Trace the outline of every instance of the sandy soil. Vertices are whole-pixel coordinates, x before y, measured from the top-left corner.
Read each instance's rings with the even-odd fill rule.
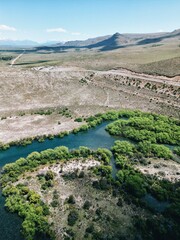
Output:
[[[23,69],[14,65],[13,68],[8,67],[0,69],[0,100],[1,104],[0,111],[0,118],[8,118],[0,121],[0,141],[6,142],[24,137],[40,134],[50,134],[59,131],[69,130],[79,125],[72,121],[68,121],[59,126],[57,124],[58,116],[53,115],[53,117],[45,116],[28,116],[33,111],[39,109],[57,109],[66,106],[71,110],[75,117],[85,115],[92,115],[98,112],[107,111],[108,108],[115,109],[125,108],[130,109],[139,109],[145,111],[154,112],[172,116],[179,117],[180,113],[179,109],[180,107],[180,84],[178,78],[157,77],[145,74],[138,74],[134,72],[123,69],[104,71],[95,71],[74,67],[37,67],[29,69]],[[23,111],[26,116],[20,116]]]
[[[70,229],[67,223],[67,219],[69,212],[73,209],[77,209],[79,216],[79,220],[72,229],[76,234],[75,239],[84,239],[84,234],[87,227],[97,219],[96,210],[101,208],[101,215],[102,221],[100,220],[96,221],[96,226],[98,230],[105,228],[107,232],[110,226],[106,221],[107,216],[111,216],[111,220],[116,221],[119,223],[117,227],[121,234],[125,233],[126,239],[132,240],[130,232],[132,225],[131,218],[138,213],[144,215],[144,211],[133,207],[123,202],[123,206],[121,207],[117,206],[118,197],[112,197],[111,191],[104,191],[98,190],[92,187],[93,180],[97,180],[97,176],[90,176],[88,169],[101,163],[92,159],[83,160],[81,159],[77,159],[72,161],[64,163],[48,165],[49,166],[41,166],[37,171],[25,173],[25,175],[17,182],[14,184],[22,183],[26,184],[32,190],[36,191],[46,203],[50,204],[53,200],[53,193],[55,189],[59,195],[58,202],[59,200],[59,206],[55,208],[50,207],[51,214],[49,217],[49,222],[54,223],[53,227],[55,231],[57,240],[63,239],[66,234],[66,229]],[[54,187],[44,191],[41,189],[41,185],[37,177],[38,174],[46,173],[48,169],[56,173]],[[67,179],[63,177],[63,175],[78,171],[83,170],[85,174],[84,178]],[[73,195],[75,199],[75,204],[67,204],[67,200],[70,195]],[[88,200],[91,204],[90,210],[84,210],[83,205]],[[126,235],[130,233],[130,237]],[[110,228],[109,231],[113,231]]]
[[[46,135],[50,134],[50,133],[54,135],[65,131],[70,131],[78,127],[84,123],[73,122],[75,121],[71,119],[63,117],[57,114],[53,114],[49,116],[43,115],[32,115],[18,116],[8,117],[7,119],[3,120],[0,121],[0,141],[3,141],[4,143],[29,137],[40,136],[45,134]]]
[[[180,180],[180,164],[177,163],[173,161],[169,160],[160,159],[156,159],[150,158],[152,159],[147,159],[152,163],[145,166],[141,165],[138,165],[137,167],[142,173],[146,174],[155,175],[160,179],[166,179],[173,182],[178,181]]]

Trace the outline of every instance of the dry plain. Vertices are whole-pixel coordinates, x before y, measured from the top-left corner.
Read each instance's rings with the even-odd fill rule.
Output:
[[[1,105],[0,110],[0,142],[6,142],[36,135],[53,134],[79,126],[81,123],[74,122],[74,119],[80,116],[86,116],[106,111],[109,109],[139,109],[145,111],[159,113],[179,118],[179,110],[180,78],[179,74],[180,64],[180,54],[178,42],[153,47],[152,45],[132,47],[105,52],[101,52],[97,50],[70,50],[66,52],[38,52],[19,50],[15,52],[11,51],[9,52],[3,51],[1,54],[11,55],[15,61],[0,61],[0,101]],[[63,108],[67,108],[70,113],[68,116],[63,116],[58,112]],[[49,111],[53,112],[49,115],[40,115],[36,113],[39,111]]]

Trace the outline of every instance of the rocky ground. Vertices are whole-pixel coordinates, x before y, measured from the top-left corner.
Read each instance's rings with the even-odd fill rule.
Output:
[[[74,239],[85,239],[85,234],[89,233],[89,239],[92,239],[91,232],[87,231],[88,227],[93,226],[93,232],[99,232],[103,231],[103,234],[118,234],[119,231],[121,237],[127,239],[133,239],[133,227],[132,218],[137,214],[143,216],[147,215],[144,210],[127,204],[123,201],[122,206],[117,206],[118,198],[112,196],[112,192],[108,190],[104,191],[92,187],[92,182],[98,179],[98,176],[92,174],[91,168],[100,164],[99,162],[92,159],[83,160],[81,159],[77,159],[63,164],[53,164],[39,167],[39,169],[33,172],[26,173],[16,184],[21,183],[25,184],[32,190],[36,191],[46,203],[51,206],[50,211],[49,222],[53,224],[53,228],[55,231],[57,240],[66,239],[65,237],[70,237],[73,232],[75,234]],[[42,191],[41,183],[38,179],[38,175],[46,174],[50,169],[55,175],[54,186]],[[78,211],[78,220],[73,226],[69,226],[68,221],[68,216],[70,212],[75,210]],[[59,195],[58,200],[58,205],[55,207],[52,206],[54,191]],[[73,195],[75,202],[71,204],[67,202],[69,197]],[[84,205],[87,200],[90,204],[89,208],[85,209]],[[77,177],[82,170],[85,175],[81,178]]]
[[[171,160],[157,159],[156,159],[151,158],[146,161],[150,164],[145,165],[139,164],[135,167],[138,169],[144,174],[146,174],[156,176],[160,179],[165,179],[172,182],[175,182],[180,180],[180,164],[176,162]]]

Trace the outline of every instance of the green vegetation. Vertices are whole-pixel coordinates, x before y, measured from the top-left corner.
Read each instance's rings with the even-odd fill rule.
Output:
[[[110,151],[104,148],[99,148],[95,151],[83,146],[71,151],[66,147],[58,147],[40,152],[34,152],[30,154],[25,158],[20,158],[16,162],[5,165],[2,170],[1,185],[3,189],[3,193],[6,198],[6,206],[9,211],[18,213],[19,216],[23,218],[22,232],[26,240],[34,239],[36,235],[43,237],[49,236],[52,240],[54,236],[48,221],[49,207],[54,210],[59,208],[59,197],[61,193],[53,189],[56,174],[49,170],[42,174],[36,175],[40,183],[41,191],[53,194],[48,206],[43,202],[38,194],[31,190],[25,185],[17,183],[26,172],[32,172],[42,165],[65,163],[72,159],[82,158],[80,159],[94,158],[102,163],[98,166],[94,167],[91,174],[94,178],[91,184],[95,191],[100,191],[109,192],[118,199],[116,203],[119,208],[123,207],[124,203],[143,209],[147,211],[148,219],[144,219],[139,216],[133,220],[134,231],[138,231],[139,236],[143,239],[157,240],[162,239],[172,239],[177,240],[180,236],[178,225],[180,218],[180,199],[179,182],[172,183],[166,180],[161,180],[155,176],[145,175],[135,168],[137,161],[145,160],[153,156],[160,158],[169,159],[173,157],[172,150],[161,144],[166,144],[179,145],[179,124],[178,120],[155,114],[144,113],[137,111],[113,111],[103,114],[98,114],[92,117],[86,119],[87,123],[74,132],[84,131],[104,121],[116,120],[107,126],[107,130],[114,135],[120,135],[135,141],[132,142],[116,140]],[[73,192],[66,200],[66,204],[69,211],[67,218],[67,224],[71,229],[69,231],[82,222],[82,210],[85,214],[93,209],[91,199],[86,199],[81,206],[82,209],[76,208],[78,200]],[[162,213],[158,213],[148,205],[144,198],[148,194],[159,201],[168,203],[167,207]],[[67,176],[63,175],[65,180],[71,180],[78,179],[83,184],[87,179],[87,175],[82,170],[79,172],[73,172]],[[95,239],[102,235],[102,231],[98,231],[90,220],[85,232],[85,237],[91,236]],[[117,170],[116,177],[112,178],[112,167],[110,163],[112,156],[114,157]],[[95,221],[102,221],[102,212],[101,208],[97,208]],[[179,147],[175,147],[173,151],[179,156]],[[106,220],[111,222],[111,215],[107,215]],[[58,136],[63,137],[69,133],[65,132]],[[73,232],[69,232],[68,236],[76,234]],[[122,117],[127,119],[119,120],[118,119]],[[134,132],[138,134],[135,139]],[[168,226],[169,222],[171,226],[171,230]],[[150,225],[149,221],[154,221]],[[113,223],[114,229],[116,224]]]
[[[132,144],[127,141],[118,141],[120,140],[116,141],[114,146],[112,148],[112,152],[114,152],[118,154],[124,154],[128,156],[132,156],[134,151],[134,147],[135,148],[133,144]]]
[[[3,173],[1,177],[1,185],[3,188],[3,193],[6,198],[6,202],[5,206],[12,212],[17,212],[19,216],[23,218],[22,231],[25,238],[29,240],[34,238],[35,234],[47,235],[53,237],[53,235],[48,224],[46,215],[49,213],[48,208],[40,199],[40,196],[23,185],[11,185],[15,182],[21,177],[23,173],[28,171],[32,171],[40,165],[50,163],[61,161],[66,161],[71,158],[75,158],[78,156],[85,158],[92,155],[99,160],[106,163],[108,162],[111,155],[110,151],[103,149],[98,149],[97,153],[85,147],[81,147],[78,149],[70,152],[67,147],[57,147],[54,149],[50,149],[40,152],[34,152],[28,155],[27,158],[21,158],[14,163],[6,164],[3,168]],[[54,174],[52,171],[47,171],[46,174],[42,174],[37,176],[39,180],[42,183],[41,188],[46,191],[48,188],[53,186]],[[68,223],[71,227],[77,222],[78,216],[77,212],[73,210],[70,213],[68,217]],[[50,205],[54,208],[58,206],[58,193],[54,191],[53,196],[53,200]],[[68,199],[68,204],[75,204],[75,200],[74,196],[70,195]],[[111,174],[111,169],[107,166],[101,166],[101,173],[108,168],[108,174]],[[88,208],[88,204],[87,202],[83,208]],[[104,176],[107,175],[103,173]]]
[[[175,119],[169,118],[161,115],[153,114],[142,113],[137,116],[132,116],[127,120],[118,120],[108,125],[106,129],[110,134],[124,137],[132,140],[137,143],[136,147],[136,151],[142,152],[144,156],[149,157],[155,156],[161,158],[168,159],[172,159],[173,157],[171,150],[167,147],[159,144],[163,144],[180,145],[180,130],[179,121]],[[130,147],[131,144],[127,142],[124,147],[122,145],[119,151],[126,152],[132,156],[133,151],[133,146]],[[115,148],[117,147],[120,142],[116,142]],[[175,148],[175,152],[178,153],[178,148]],[[128,145],[131,149],[128,149]]]
[[[106,129],[110,134],[115,135],[119,135],[133,140],[138,142],[143,141],[148,141],[151,143],[170,144],[175,145],[179,145],[180,143],[180,128],[179,123],[177,120],[168,118],[169,117],[161,116],[162,115],[149,114],[149,117],[146,113],[147,116],[139,116],[131,117],[127,120],[119,120],[115,122],[108,125]]]
[[[63,108],[58,112],[59,114],[68,118],[71,118],[72,116],[72,114],[70,110],[66,107]]]
[[[79,117],[74,120],[76,122],[82,122],[83,120],[83,118]]]
[[[179,157],[180,155],[180,147],[175,147],[174,149],[174,153],[178,155]]]
[[[53,111],[52,109],[43,110],[45,109],[41,109],[36,111],[32,114],[43,115],[50,115],[54,112]]]
[[[47,171],[47,172],[46,174],[42,174],[38,175],[37,176],[41,184],[41,188],[44,190],[48,189],[49,188],[53,187],[54,183],[54,173],[51,171]]]
[[[3,190],[3,194],[6,198],[6,202],[5,205],[10,212],[14,212],[18,213],[19,216],[23,218],[22,229],[22,233],[25,239],[30,240],[34,239],[34,238],[37,234],[39,235],[39,239],[43,239],[45,237],[49,237],[53,238],[53,234],[49,226],[47,216],[49,213],[49,209],[47,205],[43,203],[40,199],[40,196],[35,192],[28,189],[25,185],[20,185],[20,184],[16,186],[10,185],[9,185]]]
[[[117,195],[117,191],[124,195],[124,200],[129,203],[132,203],[138,206],[145,208],[149,208],[147,204],[143,201],[143,197],[148,193],[160,201],[168,201],[169,205],[163,213],[159,216],[161,217],[156,217],[156,227],[148,224],[147,220],[141,219],[141,224],[143,224],[143,229],[141,229],[141,235],[143,239],[167,239],[171,236],[172,239],[178,239],[180,235],[178,228],[178,222],[180,219],[180,200],[179,181],[175,183],[172,183],[166,180],[160,180],[154,176],[144,175],[133,167],[135,163],[134,164],[134,159],[138,153],[138,145],[136,146],[125,141],[124,142],[116,141],[114,146],[112,148],[117,168],[119,169],[116,176],[115,189],[115,195]],[[171,222],[173,229],[170,230],[167,226],[166,221]],[[163,222],[165,227],[162,234],[161,229],[159,225]],[[150,227],[152,235],[151,237],[146,233]],[[154,219],[153,214],[147,219]],[[122,205],[122,199],[118,204]],[[126,145],[127,152],[124,150]],[[158,146],[161,148],[163,146],[155,145]],[[154,209],[150,209],[152,211]]]
[[[11,56],[0,56],[0,61],[9,61],[13,59],[13,57]]]
[[[176,237],[171,239],[178,239],[179,234],[178,227],[178,221],[180,217],[179,212],[179,183],[174,184],[164,180],[160,180],[155,177],[146,176],[134,168],[134,158],[138,153],[138,146],[125,141],[116,141],[112,149],[112,153],[106,149],[100,148],[95,152],[86,147],[81,147],[77,149],[70,151],[65,147],[58,147],[54,149],[50,149],[40,152],[33,152],[26,158],[21,158],[14,163],[8,164],[4,166],[1,178],[1,184],[3,188],[3,193],[6,197],[6,206],[9,211],[16,212],[23,218],[22,231],[26,239],[34,239],[36,234],[53,238],[54,236],[48,223],[47,218],[49,213],[48,206],[41,201],[39,195],[31,190],[25,185],[11,185],[19,180],[25,172],[33,171],[39,166],[45,164],[49,164],[68,161],[70,159],[84,158],[91,157],[101,161],[101,165],[94,168],[93,172],[98,176],[98,179],[92,182],[92,186],[99,191],[111,191],[118,199],[117,206],[121,207],[124,203],[133,204],[148,211],[149,208],[144,201],[143,198],[147,193],[150,194],[160,201],[169,201],[169,206],[157,219],[157,226],[160,224],[156,229],[148,225],[146,219],[140,219],[143,225],[143,229],[139,230],[135,224],[136,231],[139,231],[143,239],[146,239],[146,235],[150,236],[147,232],[149,228],[153,237],[147,239],[158,239],[161,223],[167,218],[171,221],[172,230]],[[78,222],[82,221],[81,210],[76,208],[76,200],[74,195],[70,195],[66,201],[69,207],[69,212],[67,218],[67,224],[70,228],[76,226]],[[52,171],[47,170],[47,172],[37,176],[41,183],[53,182],[55,176]],[[48,205],[54,209],[57,209],[59,205],[59,194],[56,189],[53,193],[52,201]],[[113,153],[118,170],[115,180],[111,177],[112,169],[109,164]],[[90,211],[92,204],[87,198],[82,207],[85,212]],[[93,237],[98,233],[90,224],[87,228],[86,235],[92,234]],[[168,239],[164,237],[172,232],[168,228],[162,233],[163,239]],[[97,210],[97,217],[102,221],[102,209]],[[154,210],[150,208],[149,219],[153,218],[154,214]],[[81,173],[76,173],[78,179]],[[106,217],[111,220],[111,215]],[[82,177],[80,181],[85,181]],[[44,190],[49,190],[46,186]]]
[[[79,132],[87,131],[87,130],[100,124],[105,121],[111,121],[118,120],[108,125],[106,129],[110,134],[115,135],[122,136],[133,140],[139,142],[145,141],[149,141],[152,143],[160,143],[165,144],[180,145],[180,121],[176,119],[165,116],[152,113],[145,113],[138,110],[120,110],[118,111],[112,110],[103,114],[99,113],[94,116],[91,116],[85,119],[87,124],[82,125],[78,128],[75,129],[70,132],[65,131],[55,135],[49,134],[50,135],[37,136],[16,141],[11,142],[8,144],[4,144],[0,142],[0,150],[5,150],[12,146],[25,146],[32,143],[32,141],[36,140],[39,142],[43,142],[46,138],[52,139],[55,137],[61,138],[71,133],[76,134]],[[68,117],[72,117],[71,111],[67,108],[63,108],[58,113],[62,115]],[[36,113],[38,114],[42,113],[43,114],[52,112],[50,110],[40,110]],[[74,121],[81,122],[82,118],[76,118]],[[125,118],[126,120],[121,119]]]
[[[77,221],[79,216],[77,211],[75,210],[73,210],[69,213],[68,218],[68,225],[71,226],[75,225],[75,224]]]

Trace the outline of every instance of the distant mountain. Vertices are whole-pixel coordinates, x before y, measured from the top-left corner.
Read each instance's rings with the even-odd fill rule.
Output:
[[[179,38],[180,34],[180,29],[178,29],[174,31],[169,33],[168,32],[156,33],[138,34],[140,33],[131,34],[125,33],[127,34],[122,34],[118,33],[118,32],[112,35],[103,36],[95,38],[88,39],[83,41],[83,40],[70,41],[63,43],[57,43],[57,44],[45,47],[39,46],[41,47],[37,47],[37,50],[43,50],[60,51],[64,51],[71,48],[80,48],[97,49],[101,51],[114,50],[112,49],[123,48],[130,46],[153,44],[166,40],[167,41],[171,40],[170,41],[174,38]]]
[[[108,36],[102,36],[94,38],[90,38],[86,40],[82,40],[70,41],[64,43],[63,46],[72,47],[72,46],[75,47],[86,47],[84,46],[92,45],[105,40],[105,39],[109,39],[108,38],[112,36],[110,35],[106,35]],[[58,47],[58,44],[57,45]]]
[[[56,41],[50,41],[42,43],[36,42],[37,41],[25,40],[16,40],[7,39],[3,40],[0,40],[0,46],[20,47],[29,47],[44,46],[51,46],[56,44],[60,42]]]
[[[0,40],[0,46],[22,46],[20,47],[27,46],[25,47],[34,46],[38,46],[39,44],[39,43],[34,41],[28,40],[16,40],[6,39],[8,40],[4,39],[6,40]]]
[[[88,48],[103,48],[100,50],[108,50],[117,48],[123,45],[129,44],[131,41],[130,39],[122,34],[118,33],[116,33],[114,34],[108,38],[106,38],[106,39],[102,41],[98,41],[97,43],[86,46]]]
[[[53,46],[54,45],[55,47],[56,44],[60,44],[59,45],[64,43],[59,43],[59,41],[49,41],[42,43],[38,43],[38,45],[43,46]]]
[[[161,42],[164,40],[172,40],[174,38],[179,38],[180,36],[180,29],[178,29],[174,31],[169,33],[164,33],[160,35],[159,36],[146,38],[138,42],[138,46],[139,45],[153,44]]]

